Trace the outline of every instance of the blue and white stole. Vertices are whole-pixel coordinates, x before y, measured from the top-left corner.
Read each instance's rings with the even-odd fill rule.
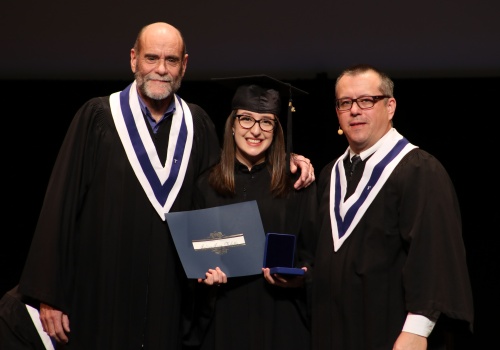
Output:
[[[112,114],[118,133],[127,155],[129,161],[136,175],[151,203],[162,219],[165,220],[165,214],[168,213],[181,187],[185,177],[193,142],[193,120],[189,107],[179,96],[174,95],[176,107],[172,118],[172,123],[165,166],[161,164],[140,107],[136,87],[136,80],[122,91],[114,93],[110,96],[110,105]]]
[[[349,153],[349,147],[346,151],[336,162],[333,167],[331,175],[330,192],[330,214],[332,231],[334,246],[334,251],[338,251],[342,244],[350,235],[363,216],[366,211],[389,177],[394,169],[404,156],[413,149],[417,147],[409,143],[410,142],[393,128],[367,152],[366,157],[373,153],[371,158],[366,162],[362,177],[354,193],[344,202],[344,198],[347,190],[347,182],[343,160]]]

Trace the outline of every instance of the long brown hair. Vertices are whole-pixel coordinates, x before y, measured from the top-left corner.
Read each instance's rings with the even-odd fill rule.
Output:
[[[235,195],[235,179],[234,175],[236,154],[236,144],[234,140],[233,127],[236,117],[236,110],[233,110],[226,121],[223,138],[223,143],[220,162],[211,169],[209,176],[209,184],[220,194],[226,196],[231,196]],[[282,127],[277,116],[275,116],[277,121],[276,126],[273,131],[274,133],[273,140],[270,146],[266,151],[266,161],[267,169],[271,175],[270,192],[276,197],[281,197],[286,195],[290,189],[291,185],[291,178],[287,175],[286,164],[286,159],[284,135]]]

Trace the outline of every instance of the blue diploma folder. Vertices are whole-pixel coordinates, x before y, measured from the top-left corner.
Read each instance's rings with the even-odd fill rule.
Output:
[[[230,277],[261,274],[264,256],[265,240],[265,234],[256,200],[240,203],[204,209],[170,213],[166,213],[166,219],[179,256],[186,274],[188,278],[206,278],[205,273],[212,268],[219,267]]]

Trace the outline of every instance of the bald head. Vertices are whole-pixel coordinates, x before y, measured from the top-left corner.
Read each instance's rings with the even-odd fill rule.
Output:
[[[134,50],[138,53],[140,52],[144,44],[144,41],[149,38],[156,37],[169,37],[173,40],[178,40],[178,44],[183,48],[181,54],[183,57],[186,53],[186,48],[184,40],[180,31],[175,27],[167,23],[163,22],[157,22],[144,26],[139,32],[134,45]]]

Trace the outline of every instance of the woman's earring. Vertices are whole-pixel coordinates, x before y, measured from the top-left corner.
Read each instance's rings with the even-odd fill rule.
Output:
[[[337,130],[338,135],[343,135],[344,132],[343,131],[340,126],[339,127],[338,132]]]
[[[234,138],[235,133],[234,135],[234,130],[232,133],[232,134]]]

